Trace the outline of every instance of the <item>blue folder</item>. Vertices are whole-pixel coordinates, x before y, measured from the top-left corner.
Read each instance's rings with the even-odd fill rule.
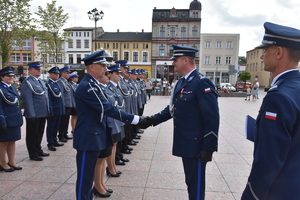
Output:
[[[246,116],[245,125],[245,137],[249,140],[253,142],[254,142],[255,136],[256,120],[250,116],[248,115]]]

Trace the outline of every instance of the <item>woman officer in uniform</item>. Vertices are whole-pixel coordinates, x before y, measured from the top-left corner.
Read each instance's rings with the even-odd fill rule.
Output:
[[[21,127],[23,123],[23,120],[19,104],[20,97],[18,92],[16,88],[12,84],[15,78],[14,71],[14,67],[4,67],[0,72],[1,79],[0,86],[0,171],[8,172],[12,172],[15,170],[20,170],[23,168],[16,165],[15,158],[15,148],[16,150],[15,141],[22,139],[21,138]],[[8,158],[8,162],[6,162],[6,153]]]

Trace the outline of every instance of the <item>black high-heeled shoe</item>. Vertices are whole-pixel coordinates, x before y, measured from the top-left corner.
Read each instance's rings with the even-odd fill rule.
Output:
[[[106,190],[108,193],[113,193],[113,190],[109,188]]]
[[[22,167],[18,166],[14,167],[16,166],[13,166],[9,163],[7,163],[9,166],[15,170],[22,170]]]
[[[111,195],[111,193],[107,192],[103,194],[101,194],[94,186],[93,188],[93,192],[95,196],[100,197],[110,197]]]
[[[6,169],[4,168],[0,165],[0,171],[9,172],[13,172],[15,170],[12,168]]]
[[[109,173],[111,172],[109,170],[107,166],[106,168],[106,173],[108,176],[115,177],[120,177],[120,174],[116,173],[116,174]]]

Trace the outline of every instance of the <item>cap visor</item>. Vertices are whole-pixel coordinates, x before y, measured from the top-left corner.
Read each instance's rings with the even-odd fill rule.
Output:
[[[257,49],[261,49],[272,45],[270,44],[262,44],[254,48]]]

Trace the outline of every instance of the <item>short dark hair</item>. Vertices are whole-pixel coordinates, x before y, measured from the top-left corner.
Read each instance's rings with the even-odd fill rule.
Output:
[[[297,64],[300,60],[300,50],[297,49],[287,48],[286,49],[288,53],[289,58],[293,61],[297,62]]]

